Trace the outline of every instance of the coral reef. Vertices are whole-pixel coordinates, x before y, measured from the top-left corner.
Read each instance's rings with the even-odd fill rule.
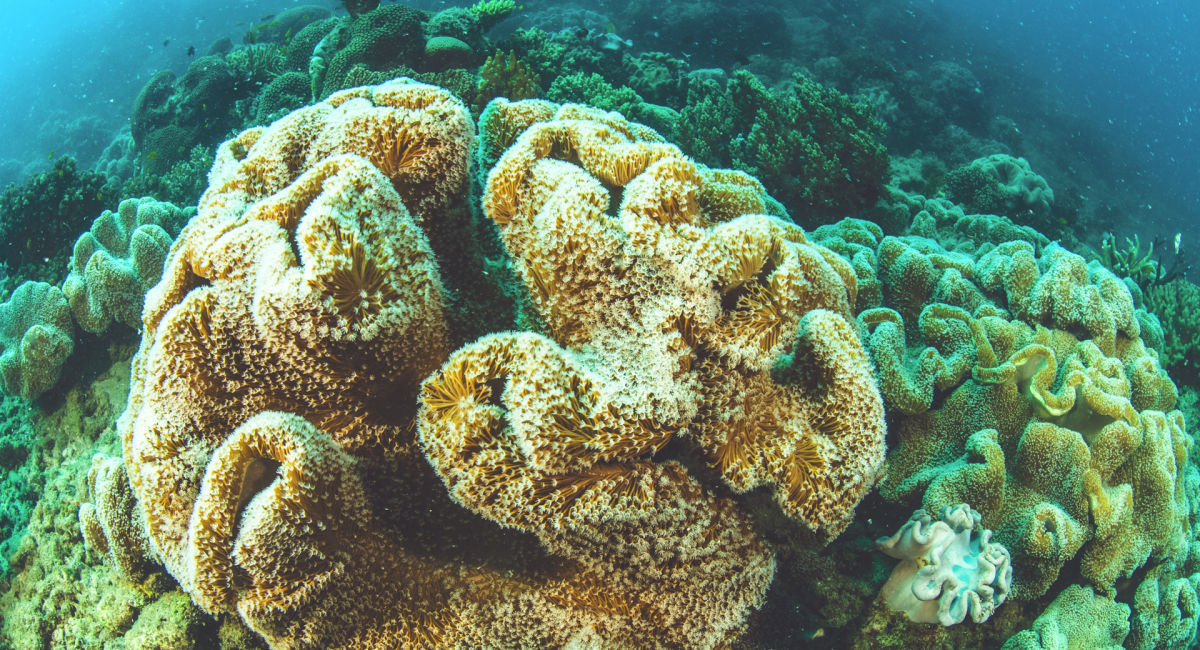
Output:
[[[953,250],[960,236],[917,216],[926,236],[880,237],[880,231],[852,221],[818,231],[815,238],[852,257],[861,284],[878,284],[881,303],[860,305],[859,324],[876,367],[882,393],[892,415],[897,444],[889,451],[889,471],[880,493],[890,501],[917,502],[928,512],[965,501],[982,514],[982,522],[1013,555],[1013,598],[1028,600],[1044,594],[1066,563],[1076,557],[1082,575],[1100,592],[1111,593],[1117,581],[1147,563],[1156,564],[1186,551],[1188,510],[1182,478],[1192,440],[1176,404],[1177,390],[1159,364],[1157,354],[1143,343],[1127,286],[1096,262],[1091,264],[1055,245],[1039,246],[1020,240]]]
[[[74,349],[74,328],[67,300],[57,287],[41,282],[27,281],[16,288],[8,300],[0,304],[0,390],[11,395],[17,395],[27,399],[34,399],[53,386],[57,381],[64,363]]]
[[[903,611],[915,622],[940,624],[946,626],[961,623],[969,613],[975,623],[985,622],[1007,598],[1012,576],[1011,558],[1004,546],[990,541],[992,532],[980,527],[981,515],[965,504],[946,507],[937,522],[923,510],[918,509],[900,531],[889,538],[880,539],[877,544],[881,551],[902,561],[893,571],[880,595],[891,608]]]
[[[883,125],[873,117],[869,106],[852,102],[847,96],[797,73],[787,94],[770,92],[752,73],[738,70],[723,89],[716,84],[693,85],[689,92],[688,106],[681,111],[680,135],[683,148],[705,163],[739,168],[757,177],[803,223],[815,226],[872,206],[880,194],[889,163],[883,143]],[[712,133],[725,134],[721,140],[712,140]]]
[[[70,253],[71,242],[116,195],[116,190],[105,176],[95,172],[78,169],[71,157],[58,157],[49,171],[35,175],[21,185],[11,184],[0,193],[0,239],[5,245],[0,248],[0,264],[5,265],[10,276],[56,283]]]
[[[62,283],[62,293],[67,298],[76,321],[83,330],[94,333],[102,333],[115,321],[136,329],[140,327],[144,294],[161,278],[162,267],[173,238],[195,209],[190,208],[181,210],[173,204],[147,199],[127,199],[121,202],[116,212],[105,211],[93,223],[91,229],[77,239],[67,278]]]

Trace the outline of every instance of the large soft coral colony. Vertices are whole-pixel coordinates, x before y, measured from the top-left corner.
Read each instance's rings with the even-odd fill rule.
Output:
[[[1013,554],[1013,598],[1026,601],[1047,594],[1065,570],[1077,571],[1101,593],[1111,594],[1141,566],[1187,557],[1188,513],[1184,479],[1192,439],[1176,406],[1177,390],[1159,364],[1157,353],[1145,345],[1129,289],[1109,271],[1054,244],[1017,240],[958,247],[946,218],[922,211],[904,237],[886,237],[872,224],[849,221],[818,231],[820,241],[855,255],[861,279],[881,289],[859,314],[860,326],[878,371],[882,393],[891,410],[897,443],[889,452],[889,473],[880,490],[885,499],[919,504],[929,512],[964,502],[981,512],[983,522]]]
[[[695,163],[648,128],[585,106],[497,101],[484,110],[485,143],[519,131],[505,124],[507,116],[528,125],[489,173],[483,208],[497,225],[529,295],[529,306],[549,334],[568,347],[584,347],[601,357],[628,388],[638,392],[633,415],[685,432],[737,493],[768,485],[784,511],[831,538],[847,526],[855,506],[872,486],[881,468],[884,429],[881,405],[869,365],[850,323],[857,286],[853,268],[833,252],[810,242],[796,224],[765,214],[772,204],[756,180],[739,172],[711,170]]]
[[[775,571],[775,557],[731,492],[767,486],[784,512],[828,538],[840,533],[880,472],[883,454],[882,403],[850,320],[856,281],[851,267],[789,222],[764,215],[774,204],[748,175],[699,167],[647,128],[582,107],[536,104],[535,116],[487,135],[500,156],[484,199],[528,291],[523,319],[555,339],[534,332],[490,334],[451,354],[446,290],[426,230],[451,228],[464,195],[474,130],[464,106],[440,88],[403,80],[338,92],[267,127],[247,130],[221,146],[197,213],[171,248],[160,283],[147,295],[128,406],[118,423],[125,473],[103,460],[80,519],[90,545],[135,574],[145,556],[159,561],[198,605],[212,613],[233,612],[275,647],[718,647],[733,641],[762,602]],[[608,216],[609,187],[623,188],[619,217]],[[505,540],[512,552],[498,555],[482,538]]]

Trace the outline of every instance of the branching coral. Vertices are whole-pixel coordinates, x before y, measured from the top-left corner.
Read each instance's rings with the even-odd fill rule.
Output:
[[[685,149],[706,163],[739,168],[759,178],[790,211],[812,221],[827,215],[852,213],[872,205],[879,196],[888,165],[883,139],[883,127],[867,104],[857,104],[844,95],[797,73],[787,94],[777,94],[769,90],[749,71],[736,71],[724,89],[715,84],[693,84],[680,120],[680,134]]]

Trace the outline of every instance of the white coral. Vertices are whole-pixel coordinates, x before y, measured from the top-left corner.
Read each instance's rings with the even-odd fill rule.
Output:
[[[980,527],[981,515],[965,503],[943,509],[941,520],[935,521],[924,509],[918,509],[900,531],[891,537],[878,539],[876,547],[888,555],[901,560],[880,593],[891,608],[908,613],[910,620],[947,626],[962,622],[968,613],[976,623],[983,623],[1007,598],[1012,580],[1011,558],[1008,550],[998,543],[990,541],[991,531]]]

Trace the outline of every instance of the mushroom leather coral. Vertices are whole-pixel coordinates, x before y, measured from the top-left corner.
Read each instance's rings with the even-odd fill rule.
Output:
[[[530,333],[491,334],[458,350],[424,385],[418,427],[421,446],[455,501],[503,525],[534,533],[549,551],[576,562],[549,591],[573,609],[574,628],[585,628],[615,647],[711,647],[733,640],[750,612],[761,605],[774,572],[774,559],[745,517],[728,499],[714,498],[675,461],[656,463],[645,459],[669,440],[678,424],[638,413],[638,402],[646,398],[643,388],[584,356],[565,350],[545,337]],[[584,600],[599,601],[603,606],[584,606]]]
[[[567,103],[548,116],[548,102],[530,103],[531,111],[498,98],[485,111],[483,139],[490,151],[519,133],[488,175],[484,211],[496,223],[528,293],[531,316],[562,346],[592,350],[625,379],[647,387],[633,415],[684,428],[729,486],[740,492],[762,485],[772,488],[784,511],[830,538],[846,527],[855,506],[874,483],[882,465],[884,428],[881,401],[850,316],[856,289],[854,270],[833,252],[810,242],[801,228],[788,221],[764,215],[771,202],[757,180],[739,172],[708,169],[693,162],[649,128],[591,108]],[[526,128],[522,132],[505,121],[511,117]]]
[[[1176,388],[1142,338],[1129,290],[1108,271],[1054,245],[1017,240],[960,249],[954,226],[923,211],[914,221],[924,236],[885,237],[850,221],[817,231],[816,237],[853,256],[858,276],[880,283],[879,303],[860,305],[859,324],[874,362],[897,442],[889,451],[888,474],[879,489],[886,500],[917,502],[930,513],[965,501],[981,513],[983,522],[1012,553],[1015,599],[1024,600],[1043,596],[1073,558],[1080,573],[1100,592],[1111,594],[1119,579],[1131,576],[1138,567],[1186,553],[1187,512],[1183,476],[1192,440],[1177,402]]]
[[[448,202],[461,198],[472,141],[466,109],[445,90],[403,80],[343,91],[264,128],[244,132],[221,147],[197,214],[172,247],[161,282],[147,294],[142,345],[134,359],[129,406],[118,422],[130,487],[136,496],[152,552],[195,601],[210,612],[235,612],[275,648],[718,646],[729,644],[764,598],[775,561],[732,500],[713,497],[676,462],[652,463],[644,457],[676,432],[677,420],[652,416],[634,386],[656,390],[662,382],[624,385],[605,356],[584,359],[535,334],[499,335],[468,346],[425,383],[421,449],[412,433],[420,382],[449,356],[439,268],[421,226],[449,212]],[[113,548],[135,536],[107,535],[121,503],[111,481],[95,485],[96,501],[84,518],[89,535],[115,557],[136,557],[137,548]],[[478,430],[454,423],[495,422],[520,419],[523,438],[492,426]],[[521,406],[543,383],[558,389],[557,399]],[[450,502],[439,477],[452,487],[452,497],[492,520],[477,517]]]
[[[135,358],[129,406],[118,422],[130,483],[141,505],[154,554],[197,602],[210,611],[238,609],[249,624],[279,647],[360,646],[373,621],[406,620],[387,597],[409,587],[381,587],[381,581],[398,579],[413,563],[384,543],[359,486],[352,457],[374,460],[404,448],[415,406],[396,395],[414,395],[419,383],[449,352],[442,315],[443,293],[433,253],[408,205],[432,219],[464,181],[473,130],[465,109],[444,90],[405,81],[347,90],[263,128],[249,130],[222,145],[197,214],[172,247],[161,282],[147,296],[142,344]],[[379,589],[382,603],[364,598],[350,586]]]

